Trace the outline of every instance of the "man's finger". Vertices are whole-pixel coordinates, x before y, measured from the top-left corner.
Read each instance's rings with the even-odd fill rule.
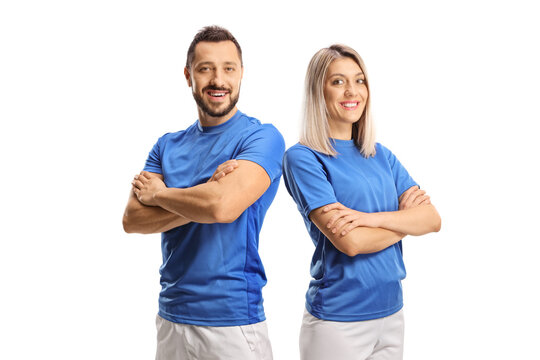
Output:
[[[332,203],[327,205],[323,208],[323,212],[328,212],[335,209],[342,209],[345,207],[340,203]]]
[[[219,165],[216,171],[222,172],[225,168],[233,167],[231,168],[234,168],[238,166],[238,162],[234,159],[230,160],[229,160]]]
[[[141,171],[141,173],[140,173],[144,178],[151,179],[151,178],[150,174],[146,171]]]

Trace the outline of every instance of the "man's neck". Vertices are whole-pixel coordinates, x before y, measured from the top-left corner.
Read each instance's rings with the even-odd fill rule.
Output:
[[[236,106],[229,112],[229,113],[223,116],[219,117],[215,117],[211,116],[206,113],[204,113],[199,107],[198,109],[199,121],[201,125],[205,127],[216,126],[224,123],[234,116],[238,110]]]

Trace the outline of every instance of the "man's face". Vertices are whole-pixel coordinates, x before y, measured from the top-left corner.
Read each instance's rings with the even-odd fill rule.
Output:
[[[192,87],[192,92],[196,102],[203,114],[213,117],[224,117],[230,114],[234,109],[239,97],[239,93],[243,70],[238,52],[236,47],[232,41],[208,42],[202,42],[196,44],[193,61],[189,70],[186,68],[184,72],[188,82],[188,86]]]

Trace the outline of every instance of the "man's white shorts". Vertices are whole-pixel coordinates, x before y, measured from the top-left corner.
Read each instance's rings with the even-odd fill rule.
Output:
[[[384,318],[364,321],[350,322],[341,322],[321,320],[315,317],[305,310],[300,334],[300,351],[302,360],[403,360],[404,323],[403,310]]]
[[[156,360],[272,360],[272,352],[267,329],[266,321],[248,325],[225,327],[202,326],[174,323],[164,319],[158,315],[156,319],[157,335],[157,343]]]

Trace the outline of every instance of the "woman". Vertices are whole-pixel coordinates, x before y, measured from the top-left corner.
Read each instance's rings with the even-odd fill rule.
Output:
[[[401,281],[405,276],[401,239],[407,235],[420,235],[440,230],[440,218],[425,192],[421,190],[396,158],[387,148],[375,142],[370,110],[369,84],[364,64],[357,52],[345,45],[333,45],[316,53],[311,60],[306,75],[303,131],[300,141],[286,152],[284,159],[284,176],[287,189],[297,204],[315,247],[311,265],[311,281],[306,296],[306,306],[300,336],[301,359],[311,360],[326,359],[401,359],[403,351],[403,303]]]

